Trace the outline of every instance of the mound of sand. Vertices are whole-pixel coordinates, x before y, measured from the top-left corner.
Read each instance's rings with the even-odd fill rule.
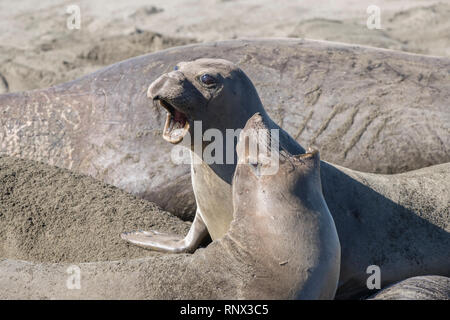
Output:
[[[130,245],[119,237],[120,232],[141,229],[153,229],[182,235],[188,232],[190,223],[184,222],[159,208],[154,204],[134,197],[115,187],[107,185],[89,177],[73,173],[69,171],[40,163],[9,157],[0,157],[0,258],[5,258],[32,261],[59,262],[83,262],[128,259],[158,254],[156,253]]]
[[[43,41],[32,50],[4,47],[0,46],[0,51],[7,52],[8,58],[2,63],[0,73],[0,93],[25,90],[45,87],[75,79],[110,64],[147,53],[190,43],[193,40],[167,37],[155,32],[136,29],[126,34],[114,35],[106,37],[94,36],[83,31],[71,33],[64,36],[56,37],[47,41]]]

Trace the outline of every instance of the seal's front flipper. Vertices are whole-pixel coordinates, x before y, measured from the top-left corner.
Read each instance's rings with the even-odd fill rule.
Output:
[[[185,238],[176,235],[158,232],[159,231],[141,231],[125,232],[121,234],[121,238],[129,242],[141,247],[157,251],[171,253],[187,253],[195,251],[202,241],[208,234],[206,226],[204,223],[199,210],[198,209],[195,218],[188,233]]]
[[[163,233],[156,231],[134,231],[130,232],[125,232],[121,234],[121,238],[129,242],[141,247],[157,251],[166,252],[179,253],[184,252],[188,252],[183,238],[179,236],[170,234]]]

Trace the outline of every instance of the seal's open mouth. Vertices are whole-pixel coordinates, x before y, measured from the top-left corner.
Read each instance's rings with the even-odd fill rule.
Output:
[[[182,112],[176,109],[176,108],[166,101],[159,99],[160,105],[167,110],[167,115],[166,120],[163,131],[163,138],[167,141],[173,144],[176,144],[182,141],[184,137],[187,133],[189,129],[189,124],[187,116]]]

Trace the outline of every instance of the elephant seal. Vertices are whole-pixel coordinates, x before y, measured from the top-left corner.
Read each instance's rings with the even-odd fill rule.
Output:
[[[284,153],[268,158],[278,166],[276,173],[269,175],[260,174],[270,164],[258,154],[256,158],[250,158],[248,139],[255,144],[259,142],[255,133],[262,131],[266,136],[270,132],[263,126],[259,114],[250,119],[238,138],[237,153],[239,160],[232,183],[234,217],[227,234],[206,247],[198,249],[192,254],[165,255],[153,254],[138,259],[132,255],[118,261],[96,261],[96,232],[86,233],[83,237],[84,247],[89,263],[70,262],[64,263],[40,263],[0,259],[0,298],[43,299],[47,298],[116,299],[333,299],[337,288],[340,264],[340,247],[335,225],[321,192],[319,152],[314,151],[294,156]],[[125,207],[132,208],[143,202],[115,188],[99,189],[100,182],[53,167],[46,170],[45,165],[28,162],[27,166],[31,169],[36,166],[56,184],[61,175],[72,174],[83,190],[88,187],[96,196],[91,199],[92,208],[82,207],[89,212],[79,212],[91,219],[77,219],[73,223],[71,215],[61,215],[60,220],[43,213],[41,223],[53,227],[70,223],[89,229],[93,218],[105,219],[105,215],[117,224],[125,222],[126,217],[110,211],[117,205],[108,202],[104,211],[96,210],[97,204],[105,205],[104,199],[99,195],[114,192],[114,196]],[[70,247],[79,245],[79,235],[73,230],[82,230],[76,227],[66,235],[71,239]],[[111,223],[96,227],[106,234],[112,234],[116,227]],[[148,222],[160,225],[168,222],[155,218],[163,212],[154,212]],[[76,269],[81,276],[77,290],[70,290],[75,274]],[[61,205],[56,210],[74,200],[57,194],[56,199]],[[30,244],[36,247],[47,246],[45,242],[33,237]],[[47,200],[48,194],[40,193],[32,200],[39,202]],[[110,254],[118,246],[113,244],[102,247]],[[20,215],[11,215],[9,222],[24,220]],[[17,194],[12,199],[19,206],[23,198]],[[9,245],[10,250],[17,243],[13,241]],[[75,197],[85,196],[79,191]],[[272,151],[277,155],[278,151],[274,147]]]
[[[155,203],[185,220],[192,220],[197,209],[191,182],[190,167],[173,164],[169,158],[170,144],[160,138],[166,115],[158,109],[150,109],[146,93],[148,86],[162,74],[172,70],[176,62],[204,57],[215,58],[224,57],[238,64],[253,81],[268,114],[295,139],[305,145],[318,145],[324,160],[356,170],[378,173],[398,173],[450,161],[449,112],[448,104],[450,63],[448,58],[417,55],[375,48],[323,41],[288,38],[237,40],[205,43],[173,48],[137,57],[108,66],[78,79],[49,88],[0,95],[0,155],[14,156],[46,163],[88,175]]]
[[[384,289],[368,298],[370,300],[450,300],[450,278],[441,276],[419,276],[417,277],[412,277],[394,284]]]
[[[337,297],[342,298],[356,297],[367,292],[366,281],[368,277],[366,270],[371,264],[381,267],[383,286],[388,284],[414,276],[425,274],[448,275],[450,271],[450,261],[446,258],[450,244],[449,223],[449,213],[450,163],[395,175],[363,173],[321,161],[321,174],[323,193],[337,228],[342,250],[340,282]],[[199,59],[194,61],[180,63],[174,71],[163,75],[149,86],[148,96],[166,109],[169,114],[168,119],[181,119],[190,125],[183,133],[193,135],[193,121],[202,121],[202,134],[209,128],[220,130],[225,138],[227,129],[240,130],[253,114],[259,113],[268,129],[279,130],[279,147],[292,155],[304,153],[304,149],[272,120],[265,112],[256,90],[250,80],[240,68],[228,61],[217,59]],[[191,167],[192,183],[197,203],[197,213],[191,229],[185,238],[151,232],[133,232],[121,235],[125,240],[152,249],[168,252],[192,252],[208,232],[214,240],[224,236],[233,217],[231,194],[231,182],[236,164],[198,163],[193,161]],[[202,150],[191,152],[193,158],[202,156]],[[168,141],[178,143],[178,139]]]
[[[270,138],[270,133],[261,115],[258,113],[250,118],[240,134],[237,146],[238,163],[235,172],[232,185],[233,205],[233,221],[230,226],[230,232],[217,242],[224,244],[225,253],[231,243],[252,256],[257,272],[262,278],[255,280],[258,286],[246,288],[247,294],[256,298],[267,297],[270,291],[280,292],[280,298],[287,291],[287,297],[297,299],[333,299],[337,288],[340,264],[340,246],[336,228],[321,191],[319,151],[313,150],[294,156],[262,144],[257,135],[262,135]],[[269,174],[261,174],[264,170],[276,164],[277,171]],[[250,145],[259,146],[256,155],[249,152]],[[264,154],[273,152],[272,157],[262,161]]]
[[[334,222],[322,194],[320,176],[320,159],[318,150],[313,150],[294,156],[262,144],[262,142],[270,140],[270,133],[261,115],[257,113],[249,119],[241,133],[236,147],[239,160],[234,174],[232,186],[234,217],[229,233],[224,237],[232,240],[255,256],[256,265],[263,270],[271,270],[271,274],[265,274],[265,285],[254,291],[269,291],[289,288],[289,298],[304,299],[333,299],[337,288],[340,265],[340,245]],[[260,174],[267,168],[276,165],[277,170],[268,174]],[[250,145],[259,147],[256,155],[249,152]],[[261,158],[264,154],[274,152],[269,159],[263,162]],[[269,139],[258,140],[258,136],[263,135]]]

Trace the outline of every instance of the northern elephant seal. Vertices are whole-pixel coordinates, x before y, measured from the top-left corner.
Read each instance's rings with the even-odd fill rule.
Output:
[[[50,88],[0,95],[0,154],[40,161],[89,175],[153,202],[185,219],[192,219],[197,209],[191,184],[189,166],[176,166],[169,159],[170,145],[160,138],[166,114],[156,109],[150,111],[146,92],[150,83],[173,68],[177,62],[202,57],[218,58],[223,57],[238,64],[252,78],[269,116],[293,137],[305,145],[319,145],[322,159],[353,169],[379,173],[397,173],[450,161],[450,139],[448,134],[450,119],[448,101],[450,76],[447,71],[450,67],[449,58],[414,55],[395,51],[329,42],[290,38],[284,39],[234,40],[190,45],[145,55],[117,63],[75,80]]]
[[[342,298],[356,296],[367,291],[366,282],[367,277],[366,270],[369,265],[377,265],[381,268],[383,285],[421,274],[449,275],[450,262],[446,257],[450,245],[449,224],[449,200],[450,176],[449,163],[396,175],[381,175],[359,172],[321,161],[321,172],[323,193],[335,221],[342,247],[341,273],[338,296]],[[180,63],[176,70],[162,76],[149,86],[149,96],[163,105],[174,119],[184,119],[191,124],[190,131],[194,120],[201,120],[203,132],[209,128],[219,129],[225,138],[227,129],[240,129],[254,113],[259,112],[267,128],[279,130],[279,147],[291,154],[303,153],[304,149],[282,129],[269,118],[250,79],[235,64],[219,59],[200,59],[190,62]],[[151,232],[136,232],[123,235],[125,239],[146,247],[169,252],[189,252],[195,248],[208,231],[213,239],[218,239],[225,234],[232,219],[231,182],[235,165],[209,164],[201,163],[196,165],[191,166],[192,181],[198,209],[192,228],[184,239]],[[193,157],[202,157],[201,153],[192,152]]]
[[[264,276],[259,279],[260,285],[255,288],[250,288],[252,296],[265,295],[274,290],[282,292],[289,288],[289,298],[304,299],[333,299],[338,285],[340,262],[340,245],[334,222],[322,194],[320,176],[320,159],[318,150],[311,150],[306,153],[294,155],[272,148],[266,144],[270,139],[270,132],[261,115],[258,113],[249,119],[241,133],[236,147],[239,160],[233,179],[232,188],[234,217],[230,227],[230,232],[225,235],[224,241],[230,240],[256,258],[254,263]],[[263,175],[265,169],[270,169],[274,164],[277,170]],[[261,158],[264,154],[273,152],[270,157],[263,162]],[[252,154],[250,145],[257,146],[259,151]],[[269,139],[258,139],[262,135]]]
[[[401,281],[383,289],[379,292],[368,298],[371,300],[450,300],[450,278],[441,276],[417,276]]]

